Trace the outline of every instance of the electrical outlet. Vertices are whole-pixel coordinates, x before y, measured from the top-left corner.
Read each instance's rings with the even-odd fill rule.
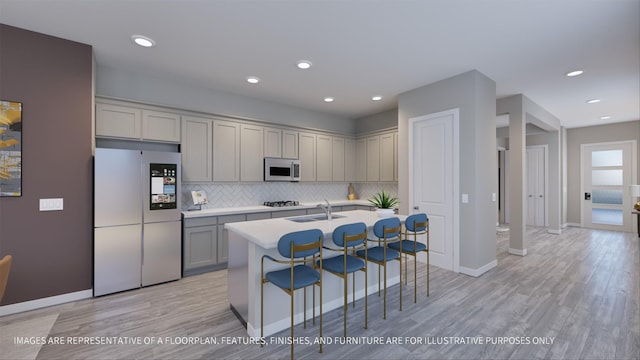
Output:
[[[49,198],[45,199],[40,199],[39,202],[39,210],[42,211],[56,211],[63,210],[63,198]]]

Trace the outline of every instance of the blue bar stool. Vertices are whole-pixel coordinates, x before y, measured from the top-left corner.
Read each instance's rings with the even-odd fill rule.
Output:
[[[357,256],[374,263],[378,265],[378,285],[379,289],[378,296],[380,295],[380,266],[384,266],[384,305],[383,318],[386,319],[386,301],[387,279],[387,268],[386,266],[389,261],[395,260],[399,260],[400,288],[400,311],[402,311],[402,258],[399,252],[387,246],[393,242],[401,241],[401,225],[400,220],[396,217],[380,219],[374,225],[373,232],[377,239],[366,239],[369,241],[379,244],[367,250],[360,250],[356,252]]]
[[[364,328],[367,329],[367,308],[368,304],[367,293],[367,262],[355,256],[349,254],[349,250],[353,254],[357,248],[362,248],[365,252],[365,259],[367,252],[366,242],[367,234],[367,229],[365,224],[363,222],[343,225],[338,227],[333,231],[332,238],[335,245],[340,248],[324,247],[328,250],[341,252],[344,254],[326,259],[321,266],[318,261],[316,265],[329,272],[343,279],[343,288],[344,302],[343,307],[344,315],[343,319],[344,325],[344,336],[346,339],[347,333],[347,294],[348,274],[352,273],[352,288],[353,292],[352,297],[352,306],[355,307],[355,273],[358,271],[364,271],[365,291],[365,323]]]
[[[406,256],[410,255],[414,257],[414,303],[418,302],[417,301],[417,254],[420,252],[426,252],[427,258],[427,296],[429,296],[429,221],[427,215],[424,213],[417,213],[409,216],[405,221],[405,240],[389,244],[389,247],[400,252],[405,255],[405,284],[407,283]],[[418,235],[422,235],[426,233],[426,244],[417,241]],[[410,235],[413,235],[413,240],[408,240]]]
[[[314,285],[320,288],[320,312],[319,319],[320,323],[319,330],[320,336],[322,340],[322,271],[318,271],[307,264],[307,258],[311,257],[312,264],[317,261],[322,268],[322,258],[323,234],[321,230],[313,229],[285,234],[278,240],[278,253],[287,260],[279,260],[267,255],[263,255],[261,261],[261,338],[264,338],[264,284],[270,282],[290,295],[291,317],[291,359],[293,360],[294,354],[294,291],[303,287],[304,293],[304,325],[306,329],[306,287]],[[265,258],[277,263],[288,264],[287,268],[264,273],[264,264]],[[315,323],[315,286],[313,296],[313,320]],[[320,353],[322,353],[322,341],[320,341]]]

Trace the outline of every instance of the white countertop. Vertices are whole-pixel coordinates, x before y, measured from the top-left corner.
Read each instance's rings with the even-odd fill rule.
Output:
[[[325,203],[323,202],[310,202],[308,203],[301,203],[297,206],[275,207],[270,207],[261,205],[255,206],[236,207],[224,208],[215,208],[190,211],[181,211],[185,218],[192,218],[212,216],[228,215],[249,213],[270,212],[290,210],[315,208],[320,203]],[[337,206],[358,205],[371,206],[368,200],[329,200],[330,204],[333,206]]]
[[[290,218],[279,218],[231,223],[225,224],[225,228],[240,235],[246,239],[265,249],[272,249],[277,247],[278,240],[285,234],[291,232],[312,229],[319,229],[325,234],[325,238],[331,235],[334,229],[341,225],[359,222],[364,222],[368,227],[372,227],[375,222],[380,219],[377,213],[372,211],[358,210],[334,213],[334,216],[343,216],[330,220],[321,220],[299,223],[287,219],[315,216],[314,215],[295,216]],[[394,215],[403,221],[407,215]]]

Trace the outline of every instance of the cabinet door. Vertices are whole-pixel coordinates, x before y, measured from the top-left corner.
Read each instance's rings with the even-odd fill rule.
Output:
[[[237,214],[235,215],[228,215],[220,216],[218,219],[218,263],[224,263],[228,262],[228,246],[229,242],[228,237],[228,230],[224,229],[224,225],[225,223],[246,221],[246,217],[245,214]]]
[[[324,135],[317,135],[316,152],[316,181],[332,181],[332,137]]]
[[[332,137],[332,169],[333,181],[345,181],[345,139],[338,137]]]
[[[218,264],[218,226],[206,226],[186,228],[184,230],[183,267],[185,271],[201,267]]]
[[[316,134],[299,132],[299,157],[301,164],[301,181],[316,181]]]
[[[398,181],[398,165],[399,153],[398,132],[394,132],[394,181]]]
[[[345,149],[344,153],[345,153],[344,161],[345,177],[345,181],[351,182],[356,181],[356,166],[357,162],[356,157],[356,141],[352,139],[345,139]]]
[[[358,139],[356,142],[356,181],[363,182],[367,180],[367,139],[365,138],[363,139]]]
[[[213,124],[213,148],[214,146],[213,157],[214,161],[213,166],[213,181],[240,181],[240,124],[232,122],[219,120],[215,120]]]
[[[96,104],[96,136],[101,137],[113,137],[137,139],[141,139],[141,110],[139,109],[121,106],[106,104]]]
[[[394,181],[394,176],[395,172],[394,167],[394,158],[395,154],[394,137],[393,133],[386,134],[380,135],[380,170],[379,181]]]
[[[154,111],[142,110],[142,138],[146,140],[153,140],[180,143],[180,116],[176,114]]]
[[[366,181],[380,181],[380,136],[373,136],[368,138],[367,137],[366,154]]]
[[[278,129],[265,127],[264,130],[264,157],[272,157],[281,158],[283,145],[282,140],[282,130]]]
[[[299,158],[299,135],[297,131],[283,130],[282,133],[282,158],[297,159]]]
[[[263,127],[254,125],[242,124],[241,127],[241,152],[240,150],[241,158],[240,162],[241,168],[240,181],[263,181],[263,146],[264,134]]]
[[[212,181],[212,155],[213,151],[212,140],[212,129],[213,121],[210,119],[182,116],[182,137],[181,146],[182,168],[182,178],[183,182],[208,182]]]
[[[228,262],[228,231],[224,229],[224,225],[218,225],[218,244],[217,242],[218,250],[218,254],[217,261],[219,264]]]

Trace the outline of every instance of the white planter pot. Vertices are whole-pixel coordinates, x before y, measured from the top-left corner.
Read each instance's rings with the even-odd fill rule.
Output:
[[[387,218],[393,216],[395,213],[394,209],[390,208],[385,209],[377,208],[376,207],[376,212],[380,218]]]

